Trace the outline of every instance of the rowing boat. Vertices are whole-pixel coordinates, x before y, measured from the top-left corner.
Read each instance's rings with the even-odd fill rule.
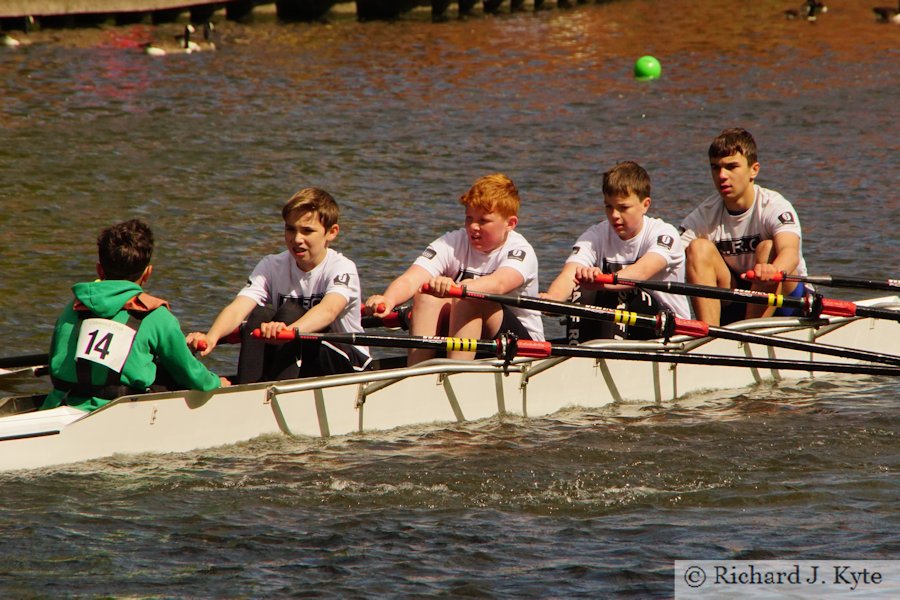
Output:
[[[812,366],[833,364],[833,358],[805,351],[722,338],[677,336],[669,340],[637,341],[595,340],[581,346],[628,354],[642,359],[561,357],[543,358],[486,359],[474,361],[432,360],[418,365],[352,374],[235,386],[210,392],[168,392],[120,397],[92,413],[35,411],[39,397],[8,398],[0,404],[0,471],[44,467],[122,454],[182,452],[231,444],[270,434],[322,437],[386,430],[409,425],[461,422],[511,414],[530,418],[548,415],[568,407],[596,408],[619,402],[665,403],[699,391],[739,388],[767,381],[817,377]],[[727,326],[733,330],[875,352],[896,351],[900,337],[900,323],[891,320],[854,317],[830,317],[814,320],[781,317],[743,321]],[[894,296],[857,302],[861,306],[900,310],[900,298]],[[734,363],[729,365],[703,359],[692,365],[670,362],[680,357],[730,356]],[[807,371],[779,361],[811,361]],[[865,364],[849,360],[864,374]]]

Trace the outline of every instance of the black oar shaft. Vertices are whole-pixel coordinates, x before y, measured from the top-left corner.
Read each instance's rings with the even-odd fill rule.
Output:
[[[798,309],[805,313],[814,312],[810,302],[816,302],[812,294],[799,298],[754,290],[728,289],[688,283],[622,279],[615,275],[604,274],[597,277],[597,282],[625,285],[676,294],[681,294],[751,304],[758,304],[778,308],[784,307]],[[832,316],[847,317],[857,316],[900,321],[900,311],[859,305],[853,302],[827,298],[820,298],[821,313]]]
[[[782,271],[774,281],[780,281],[801,282],[830,287],[851,288],[855,288],[892,291],[900,290],[900,279],[874,280],[870,279],[828,275],[820,276],[812,276],[808,275],[804,276],[786,274]],[[755,272],[751,270],[743,274],[742,277],[749,280],[755,279]]]
[[[674,333],[697,338],[709,336],[790,349],[829,356],[889,364],[900,365],[900,357],[872,352],[784,338],[738,331],[710,326],[704,322],[675,317],[674,322]],[[452,295],[480,299],[530,309],[591,319],[611,321],[655,330],[659,336],[662,325],[660,316],[641,315],[633,312],[534,298],[526,296],[512,296],[471,291],[463,286],[451,290]],[[653,282],[654,284],[667,282]]]
[[[611,350],[602,348],[571,345],[558,345],[527,340],[513,340],[504,336],[495,340],[482,340],[445,337],[425,337],[346,333],[300,333],[295,330],[282,330],[278,338],[323,341],[400,348],[419,348],[490,352],[499,358],[508,358],[507,353],[511,347],[513,356],[537,358],[560,356],[689,364],[710,365],[761,369],[843,373],[889,376],[900,376],[900,367],[857,364],[846,364],[752,357],[736,357],[700,354],[687,354],[667,352],[640,352]]]
[[[43,353],[41,354],[34,354],[17,356],[13,356],[0,358],[0,368],[9,369],[38,366],[42,366],[48,364],[48,354]]]

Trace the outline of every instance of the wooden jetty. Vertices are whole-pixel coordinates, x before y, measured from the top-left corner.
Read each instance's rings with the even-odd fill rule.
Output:
[[[239,21],[249,18],[255,6],[275,4],[277,18],[287,21],[306,21],[321,19],[339,0],[1,0],[0,5],[0,30],[14,30],[27,31],[32,28],[49,27],[73,27],[99,24],[111,19],[120,24],[136,23],[148,20],[155,24],[175,22],[188,12],[191,23],[202,23],[211,19],[214,13],[224,9],[226,19]],[[418,7],[431,7],[433,21],[444,20],[453,0],[355,0],[357,17],[361,20],[398,18],[404,13]],[[528,4],[535,10],[557,7],[562,9],[573,5],[570,0],[533,0]],[[479,4],[478,0],[455,0],[459,16],[469,16]],[[480,0],[485,14],[498,13],[505,0]],[[509,0],[509,12],[525,10],[524,0]]]

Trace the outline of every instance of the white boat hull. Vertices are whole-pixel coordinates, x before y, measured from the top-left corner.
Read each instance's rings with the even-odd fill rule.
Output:
[[[413,367],[368,373],[230,387],[212,392],[178,392],[122,397],[67,424],[44,425],[29,432],[10,427],[12,419],[0,418],[0,470],[35,468],[105,457],[117,454],[181,452],[240,442],[268,434],[320,437],[397,428],[403,426],[476,420],[504,414],[539,417],[573,406],[593,408],[621,401],[663,403],[696,391],[739,388],[764,381],[811,377],[809,372],[583,358],[515,360],[505,373],[502,361],[467,362],[439,360]],[[780,332],[781,336],[885,353],[895,353],[900,345],[900,322],[871,319],[832,319],[828,326]],[[718,339],[691,340],[679,337],[671,341],[684,352],[736,356],[836,362],[832,357]],[[795,321],[771,319],[752,331],[769,333]],[[900,304],[900,299],[880,299],[879,305]],[[621,343],[617,346],[651,346],[659,343]],[[588,345],[613,347],[611,342],[596,341]]]

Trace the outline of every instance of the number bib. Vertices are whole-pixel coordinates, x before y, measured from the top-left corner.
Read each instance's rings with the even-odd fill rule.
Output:
[[[76,358],[82,358],[102,365],[117,373],[120,373],[129,354],[137,331],[125,324],[106,319],[96,318],[83,320],[80,330],[77,345]]]

